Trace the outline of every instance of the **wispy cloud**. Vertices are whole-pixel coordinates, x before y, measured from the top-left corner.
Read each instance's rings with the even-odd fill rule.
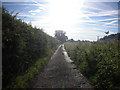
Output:
[[[48,8],[46,4],[48,3],[41,3],[35,0],[31,0],[38,6],[38,8],[34,10],[30,10],[29,13],[33,15],[40,14],[42,11],[42,13],[47,11],[47,7]]]
[[[108,23],[105,23],[105,25],[110,25],[115,23],[119,21],[112,21]]]
[[[97,20],[98,21],[107,21],[114,20],[118,20],[120,18],[107,18],[109,19],[105,19]]]
[[[44,3],[46,2],[42,3],[41,2],[36,0],[32,0],[32,2],[37,3],[35,4],[41,7],[46,7],[46,3],[48,2]]]
[[[42,9],[38,9],[34,10],[30,10],[29,13],[33,14],[31,15],[36,15],[36,13],[39,13],[43,11]]]
[[[23,14],[21,13],[16,16],[27,17],[33,17],[31,15]]]
[[[85,0],[85,2],[119,2],[119,0]],[[19,1],[15,0],[9,0],[10,3],[11,2],[31,2],[33,0],[19,0],[21,1],[17,0]],[[39,2],[40,1],[47,1],[45,0],[35,0]],[[3,2],[7,2],[8,0],[2,0]]]
[[[71,27],[71,26],[67,28],[61,28],[66,31],[68,36],[71,36],[69,37],[76,39],[74,40],[80,39],[80,40],[84,39],[89,40],[97,40],[97,36],[100,36],[100,38],[104,37],[105,33],[104,32],[109,30],[110,34],[114,34],[113,27],[115,31],[117,31],[117,27],[115,26],[117,26],[118,16],[117,18],[118,14],[118,10],[114,9],[112,9],[108,10],[95,7],[91,6],[84,5],[82,11],[82,7],[80,11],[78,11],[78,17],[77,15],[75,16],[80,18],[75,21],[75,24],[80,24],[76,26],[78,27]],[[56,30],[57,29],[55,25],[58,25],[54,23],[49,22],[52,20],[48,17],[48,18],[44,18],[44,19],[39,21],[33,22],[34,25],[40,26],[44,28],[45,28],[45,32],[50,33],[52,35],[54,35],[54,30]],[[60,19],[62,19],[61,17]],[[83,24],[85,25],[82,25]]]
[[[62,5],[63,1],[60,6],[58,2],[58,6],[51,5],[51,7],[54,6],[52,9],[48,7],[50,6],[44,3],[41,3],[37,0],[30,0],[34,3],[32,4],[12,4],[15,5],[27,5],[31,7],[31,9],[29,8],[26,12],[18,14],[18,16],[25,17],[29,17],[24,19],[28,22],[31,22],[33,26],[38,26],[36,27],[42,28],[46,31],[45,32],[53,36],[54,36],[54,31],[58,29],[65,30],[69,38],[72,38],[76,40],[80,39],[80,40],[84,39],[89,40],[97,40],[97,36],[104,37],[105,33],[104,32],[109,30],[110,34],[113,34],[115,29],[116,32],[117,30],[118,23],[117,25],[118,19],[118,10],[111,8],[113,9],[108,9],[104,8],[104,9],[100,7],[99,8],[94,5],[93,6],[85,5],[80,9],[78,9],[76,10],[77,7],[73,8],[75,9],[72,8],[72,4],[68,5],[71,6],[68,8],[66,3],[62,8]],[[36,7],[34,9],[34,6],[38,6]],[[58,9],[54,8],[57,7],[58,7]],[[72,9],[75,11],[71,11]],[[66,6],[67,8],[63,7]],[[8,5],[10,4],[5,4]],[[64,11],[59,11],[62,10]],[[35,20],[30,20],[33,19]],[[107,5],[106,6],[107,8]]]
[[[85,6],[85,4],[82,8],[92,9],[97,10],[103,11],[103,9],[90,6]]]
[[[117,26],[118,19],[120,19],[120,18],[117,18],[118,14],[118,10],[105,10],[104,8],[104,10],[100,8],[93,7],[89,6],[89,8],[88,6],[84,6],[84,8],[88,8],[87,10],[85,9],[84,11],[84,9],[80,12],[81,16],[81,17],[85,17],[85,19],[80,19],[78,23],[83,24],[81,23],[88,25],[94,25],[100,27],[104,27],[104,29],[108,29],[108,31],[110,27],[114,27],[114,29],[116,25]],[[100,12],[93,11],[96,10]],[[92,12],[91,9],[94,9]],[[107,18],[102,18],[102,17],[106,17]]]
[[[118,10],[111,10],[107,11],[102,11],[97,13],[95,12],[87,11],[83,11],[84,15],[90,17],[103,16],[111,16],[116,14],[117,15],[118,14]]]
[[[28,5],[33,6],[40,6],[36,4],[24,3],[4,3],[1,5],[26,5],[30,6]]]

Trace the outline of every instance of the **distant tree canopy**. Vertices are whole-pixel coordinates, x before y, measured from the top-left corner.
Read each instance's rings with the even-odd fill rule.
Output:
[[[66,42],[68,39],[68,38],[65,34],[67,33],[62,30],[57,30],[56,29],[55,34],[56,39],[57,39],[62,43]]]
[[[108,40],[112,39],[116,40],[120,40],[120,33],[116,33],[118,34],[112,34],[108,36],[106,36],[100,39],[101,40]]]

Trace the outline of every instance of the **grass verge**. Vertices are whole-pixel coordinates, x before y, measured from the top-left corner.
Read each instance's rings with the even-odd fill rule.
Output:
[[[37,60],[35,64],[33,65],[35,66],[32,66],[27,70],[25,74],[21,76],[17,76],[15,80],[14,79],[14,83],[13,81],[12,84],[6,88],[26,88],[28,81],[34,77],[39,71],[48,60],[48,58],[43,58],[38,60]]]

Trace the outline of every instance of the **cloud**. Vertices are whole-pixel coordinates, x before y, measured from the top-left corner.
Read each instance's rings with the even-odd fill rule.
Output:
[[[116,14],[117,15],[118,14],[118,10],[110,10],[108,11],[102,11],[97,13],[95,12],[87,11],[83,11],[83,14],[86,16],[91,17],[104,16],[111,16]]]
[[[22,3],[4,3],[1,5],[27,5],[36,6],[40,6],[36,4],[24,3],[20,4]]]
[[[36,15],[36,13],[39,13],[43,11],[41,9],[37,9],[35,10],[30,10],[29,13],[33,14],[31,15]]]
[[[119,2],[119,0],[83,0],[86,2]],[[9,0],[9,2],[31,2],[33,0]],[[35,0],[38,2],[45,1],[49,1],[47,0]],[[2,0],[2,2],[8,2],[8,0]]]
[[[87,2],[119,2],[119,0],[92,0],[88,1],[90,0],[84,0]]]
[[[81,8],[84,8],[91,9],[103,11],[103,9],[94,7],[89,6],[85,5]]]
[[[108,23],[105,23],[105,25],[110,25],[115,23],[119,21],[112,21]]]
[[[80,40],[84,39],[89,40],[95,40],[93,41],[97,40],[97,36],[104,37],[105,33],[103,33],[107,30],[111,30],[110,31],[110,34],[112,34],[115,32],[111,32],[114,29],[109,29],[114,27],[115,29],[118,29],[114,26],[116,26],[115,23],[116,23],[118,18],[115,16],[113,16],[118,14],[118,10],[106,10],[106,11],[102,9],[94,7],[89,7],[85,6],[85,7],[91,9],[95,9],[91,11],[89,10],[90,11],[84,10],[80,10],[78,15],[79,17],[79,19],[75,19],[76,20],[75,23],[73,23],[69,25],[66,25],[69,23],[63,25],[63,24],[57,22],[57,23],[54,21],[63,21],[65,22],[67,16],[63,18],[56,17],[50,18],[49,14],[48,16],[44,14],[38,16],[38,15],[35,14],[37,14],[42,12],[46,10],[46,5],[38,4],[38,9],[34,10],[30,10],[29,13],[33,14],[32,15],[36,15],[37,16],[33,16],[31,17],[36,18],[38,19],[34,21],[32,21],[32,25],[36,26],[40,28],[44,28],[44,31],[48,34],[52,36],[54,36],[54,34],[55,30],[60,29],[65,30],[67,32],[67,36],[70,38],[74,38],[76,40],[80,39]],[[73,24],[81,24],[76,27],[72,27]],[[70,19],[70,21],[68,17],[67,21],[68,19],[71,23],[73,20],[73,19]],[[103,18],[101,17],[104,16],[108,16],[110,17]],[[99,10],[99,12],[94,12],[97,10]],[[37,1],[36,4],[38,3]],[[56,19],[58,20],[53,20]],[[81,25],[84,24],[83,26]],[[91,27],[89,26],[92,25]],[[66,27],[67,26],[67,29]]]
[[[89,22],[90,23],[91,22],[91,24],[95,24],[96,22],[96,24],[99,23],[99,25],[105,26],[109,25],[113,25],[111,26],[116,25],[117,25],[118,19],[120,18],[114,18],[110,17],[112,18],[104,19],[100,18],[100,20],[96,20],[90,21],[88,20],[82,22]],[[101,23],[101,21],[102,21],[102,22]]]
[[[104,37],[105,33],[104,35],[104,32],[109,29],[106,29],[101,26],[101,27],[96,28],[94,27],[82,27],[70,28],[62,29],[65,30],[67,32],[67,36],[70,38],[68,39],[72,38],[76,40],[80,39],[81,40],[87,40],[94,41],[92,40],[96,41],[97,40],[97,36],[101,37],[100,38]],[[48,18],[44,18],[43,20],[39,20],[35,21],[32,22],[33,25],[41,28],[44,28],[44,31],[48,34],[52,36],[54,36],[54,33],[57,28],[51,23],[49,22]],[[110,30],[110,34],[113,34],[115,32],[111,32]]]
[[[8,0],[10,1],[6,0],[2,0],[2,2],[33,2],[33,0]],[[34,1],[41,2],[47,2],[49,0],[36,0]]]
[[[107,18],[109,19],[105,19],[97,20],[98,21],[107,21],[114,20],[118,20],[120,18]]]
[[[117,16],[118,12],[118,10],[107,10],[107,11],[100,9],[92,7],[90,7],[88,8],[93,9],[100,10],[100,12],[96,12],[98,13],[88,10],[90,11],[86,10],[82,10],[81,13],[81,17],[77,23],[79,24],[77,25],[82,24],[84,24],[85,27],[85,23],[88,27],[88,25],[92,25],[94,27],[93,25],[100,27],[103,27],[104,29],[108,29],[113,27],[114,29],[117,25],[116,21],[117,23],[118,21],[118,19],[120,19],[120,18],[118,18],[117,18],[118,14]],[[110,16],[105,18],[107,19],[101,17],[104,16]],[[85,6],[87,9],[88,7],[89,6]],[[82,18],[83,17],[85,18]]]
[[[107,25],[112,25],[112,27],[114,22],[114,25],[118,25],[117,24],[116,21],[117,23],[119,18],[111,18],[113,17],[106,19],[101,18],[98,20],[97,20],[91,18],[85,19],[81,19],[76,23],[81,24],[82,24],[86,25],[84,24],[89,25],[93,25],[98,26],[107,27]],[[102,22],[101,23],[101,21],[102,21]],[[116,23],[116,24],[115,24],[115,23]]]
[[[100,26],[104,26],[105,27],[107,25],[112,24],[116,21],[116,23],[119,18],[117,18],[117,15],[116,18],[112,16],[115,15],[119,14],[118,13],[118,10],[114,10],[104,11],[105,10],[99,9],[103,11],[96,13],[97,12],[87,11],[83,10],[85,11],[82,10],[80,14],[80,18],[81,17],[77,23],[82,24],[82,23],[85,24],[86,22],[86,25],[89,24],[93,25],[91,24],[95,25],[96,24]],[[103,16],[110,16],[106,18],[107,19],[100,17]],[[93,18],[95,17],[98,19]],[[94,8],[97,9],[99,8]],[[109,22],[112,21],[111,23]],[[85,18],[82,18],[83,17]],[[114,22],[113,21],[114,19]]]
[[[33,17],[31,15],[23,14],[21,13],[16,16],[27,17]]]
[[[38,13],[45,12],[46,8],[42,6],[39,6],[38,9],[34,10],[27,11],[33,15],[36,15]]]
[[[36,0],[32,0],[32,2],[36,3],[38,6],[42,7],[46,7],[45,3],[46,4],[48,3],[44,1],[39,2],[41,1]]]
[[[36,4],[38,7],[38,9],[34,10],[30,10],[29,13],[33,15],[35,15],[39,13],[47,11],[47,7],[48,8],[46,4],[47,3],[41,3],[35,0],[31,0],[35,3],[36,3]]]
[[[112,10],[100,9],[103,7],[96,8],[96,6],[92,5],[91,7],[88,2],[88,5],[84,5],[83,7],[83,11],[82,9],[81,12],[78,14],[82,14],[79,16],[84,17],[89,20],[84,20],[84,19],[79,21],[82,23],[82,22],[85,23],[90,23],[91,21],[91,24],[97,23],[104,24],[104,20],[106,22],[107,21],[114,20],[118,20],[117,15],[118,17],[118,11],[120,10]],[[106,16],[110,16],[106,18],[107,19],[101,17],[104,16],[105,17]],[[106,8],[110,7],[109,8],[111,7],[106,5]],[[87,11],[86,9],[84,10],[84,8],[87,8]],[[93,10],[97,10],[97,12],[95,11]],[[98,19],[93,18],[95,17]],[[92,10],[94,11],[91,11]]]

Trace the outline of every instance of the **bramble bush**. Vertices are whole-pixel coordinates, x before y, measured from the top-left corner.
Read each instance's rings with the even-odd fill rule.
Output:
[[[68,53],[68,54],[75,63],[77,67],[88,79],[96,88],[109,88],[107,89],[114,88],[120,88],[120,70],[120,56],[119,49],[120,51],[119,41],[117,40],[112,40],[104,41],[106,40],[101,40],[97,42],[87,42],[83,41],[71,43],[65,43],[65,47]]]

